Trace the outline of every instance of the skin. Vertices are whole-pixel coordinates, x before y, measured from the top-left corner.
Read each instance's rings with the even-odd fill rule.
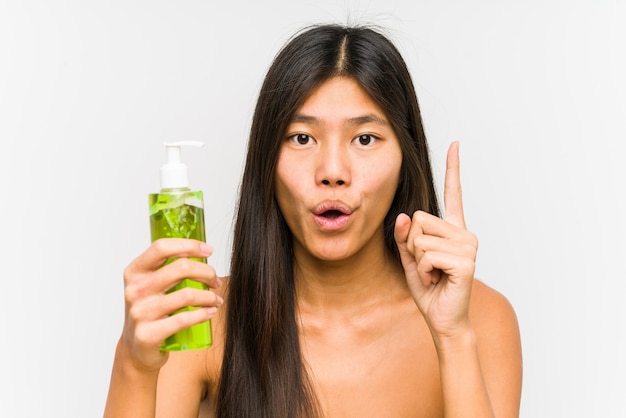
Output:
[[[444,192],[445,220],[422,212],[397,217],[395,235],[402,261],[401,265],[386,255],[382,224],[398,181],[401,159],[399,143],[383,112],[351,78],[336,77],[319,86],[296,113],[283,142],[276,170],[276,199],[294,237],[295,274],[297,289],[297,311],[304,359],[325,417],[518,417],[522,372],[519,331],[514,311],[505,297],[474,278],[477,239],[464,225],[457,142],[452,144],[448,153]],[[184,259],[159,269],[167,257],[206,257],[212,252],[208,246],[191,240],[165,240],[155,243],[125,270],[126,324],[116,352],[105,416],[154,416],[173,417],[213,416],[210,404],[215,399],[223,348],[223,313],[221,309],[224,278],[218,278],[210,266]],[[215,346],[206,350],[165,354],[157,350],[162,340],[172,332],[212,317]],[[206,282],[213,290],[164,293],[185,276]],[[190,304],[206,308],[169,317],[167,313]],[[347,215],[328,217],[325,209],[342,209]]]

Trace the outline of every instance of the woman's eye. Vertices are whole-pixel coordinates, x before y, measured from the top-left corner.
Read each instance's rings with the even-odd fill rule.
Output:
[[[295,135],[291,135],[288,139],[299,145],[305,145],[309,144],[312,140],[311,136],[310,136],[306,134],[293,134]]]
[[[363,146],[367,146],[373,144],[378,138],[373,135],[369,134],[364,134],[356,137],[354,140],[357,144]]]

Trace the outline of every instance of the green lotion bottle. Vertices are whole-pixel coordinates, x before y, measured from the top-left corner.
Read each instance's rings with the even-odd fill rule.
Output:
[[[188,146],[202,147],[203,143],[195,141],[180,141],[178,142],[165,143],[167,160],[166,164],[161,167],[161,189],[159,193],[149,194],[149,206],[151,238],[152,242],[161,238],[184,238],[193,239],[205,242],[205,231],[203,201],[203,191],[192,191],[189,187],[188,168],[181,160],[181,146]],[[168,337],[161,346],[162,351],[177,351],[201,349],[211,346],[212,342],[211,322],[207,321],[183,330]],[[208,290],[207,286],[203,283],[186,278],[180,283],[168,291],[168,293],[187,287]],[[174,313],[196,309],[196,307],[188,306]],[[207,259],[191,258],[205,263]],[[176,259],[168,259],[164,265],[171,263]]]

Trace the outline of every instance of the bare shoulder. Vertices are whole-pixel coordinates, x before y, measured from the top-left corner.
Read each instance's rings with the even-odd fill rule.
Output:
[[[518,333],[517,317],[513,307],[507,298],[503,294],[481,281],[476,279],[473,284],[470,308],[470,314],[474,327],[477,328],[477,332],[483,328],[487,328],[486,331],[501,327],[510,328],[512,332]]]
[[[522,353],[520,333],[516,314],[512,305],[504,295],[479,280],[475,280],[473,288],[470,309],[470,318],[476,334],[479,354],[485,380],[490,396],[495,415],[505,417],[519,417],[519,407],[521,398],[522,376]]]
[[[167,362],[160,371],[157,389],[157,417],[177,417],[197,415],[201,401],[206,393],[207,388],[205,376],[206,362],[205,350],[194,350],[169,353]]]
[[[479,348],[481,352],[489,354],[490,358],[496,359],[500,357],[502,361],[513,359],[519,357],[521,362],[521,343],[519,327],[515,310],[507,298],[501,293],[479,280],[475,280],[472,291],[472,297],[470,307],[470,318],[477,336]]]

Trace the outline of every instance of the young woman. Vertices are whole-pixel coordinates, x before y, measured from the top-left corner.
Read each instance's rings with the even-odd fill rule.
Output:
[[[464,227],[457,142],[448,151],[444,192],[445,218],[440,216],[418,104],[410,75],[399,52],[385,36],[369,27],[314,26],[296,35],[277,55],[262,86],[253,121],[236,219],[230,278],[218,278],[210,265],[192,261],[186,257],[208,257],[212,249],[194,240],[157,240],[125,270],[126,322],[116,351],[105,417],[283,417],[516,417],[519,413],[522,371],[519,331],[514,311],[502,295],[473,278],[478,239]],[[214,345],[210,349],[166,354],[158,348],[167,335],[213,317]],[[186,276],[207,283],[212,290],[165,292]],[[187,304],[204,308],[168,316]],[[159,268],[169,257],[180,257],[175,263]]]

